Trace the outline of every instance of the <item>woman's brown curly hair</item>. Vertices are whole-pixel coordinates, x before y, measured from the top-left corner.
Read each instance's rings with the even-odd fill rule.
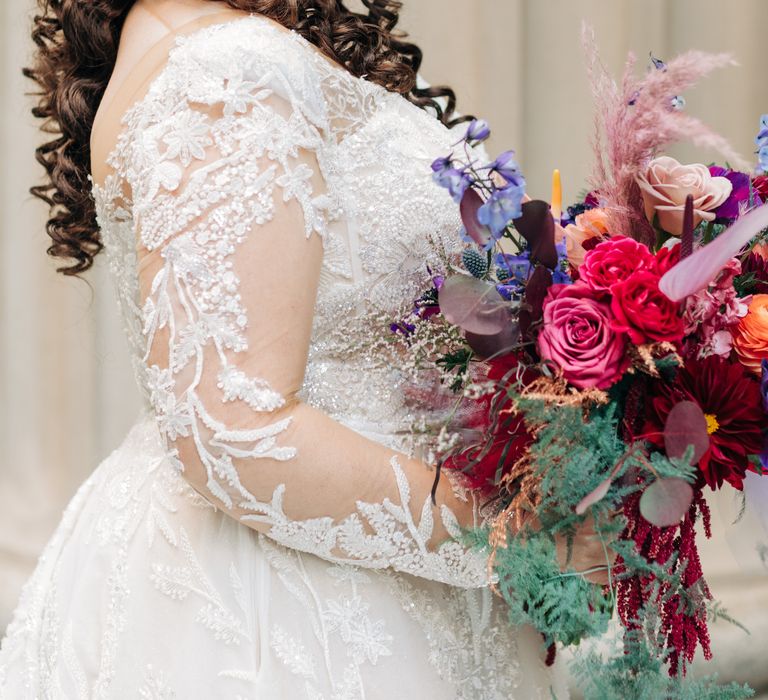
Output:
[[[34,116],[44,120],[42,129],[54,137],[36,150],[36,157],[47,173],[46,183],[31,188],[32,194],[46,202],[50,209],[47,231],[54,242],[47,249],[48,255],[68,260],[71,264],[56,268],[59,273],[76,275],[90,268],[102,247],[89,180],[90,164],[90,137],[94,118],[115,64],[121,30],[126,16],[136,0],[38,0],[40,13],[34,18],[32,37],[37,47],[34,65],[23,72],[39,85],[38,102],[33,110]],[[455,95],[448,87],[416,88],[416,75],[422,61],[422,52],[417,46],[404,40],[404,34],[395,30],[402,3],[396,0],[363,0],[367,13],[349,11],[342,0],[211,0],[223,2],[232,8],[264,15],[297,32],[356,76],[365,78],[403,95],[418,106],[433,108],[438,119],[449,126],[469,118],[453,119]],[[444,97],[444,107],[437,101]]]

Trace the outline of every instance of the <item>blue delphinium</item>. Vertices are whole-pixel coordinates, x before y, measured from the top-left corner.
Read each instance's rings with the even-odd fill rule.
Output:
[[[521,173],[515,157],[515,152],[510,150],[504,152],[497,157],[487,168],[491,173],[497,173],[510,184],[519,185],[525,185],[525,180]]]
[[[477,212],[477,220],[489,229],[493,238],[498,240],[508,226],[513,220],[522,216],[522,203],[525,193],[525,182],[517,185],[510,184],[503,188],[494,190],[489,198]]]
[[[459,144],[463,144],[465,158],[456,155],[455,151],[448,156],[439,158],[432,163],[433,179],[440,186],[447,189],[457,203],[461,203],[468,191],[473,190],[480,196],[472,198],[462,210],[465,227],[462,238],[469,243],[467,229],[471,235],[471,240],[487,252],[491,249],[509,228],[511,223],[522,215],[522,204],[525,194],[526,182],[515,159],[514,151],[506,151],[492,162],[482,167],[473,159],[472,147],[486,140],[492,132],[486,120],[475,119],[471,122]],[[478,231],[474,224],[470,229],[470,222],[485,228]],[[471,221],[465,217],[472,217]]]
[[[435,160],[432,165],[433,175],[434,181],[439,185],[447,189],[455,201],[459,203],[467,189],[471,186],[473,181],[470,175],[465,170],[454,167],[454,163],[450,157],[446,157]]]
[[[464,140],[470,143],[475,144],[481,143],[489,138],[491,131],[488,122],[482,119],[474,119],[470,124],[465,135]]]
[[[758,170],[764,173],[768,173],[768,114],[763,114],[760,120],[760,129],[756,138],[758,161]]]

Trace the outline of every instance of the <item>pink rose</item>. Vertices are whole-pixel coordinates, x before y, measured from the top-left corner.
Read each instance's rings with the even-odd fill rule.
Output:
[[[714,211],[728,199],[732,191],[732,184],[727,178],[718,176],[713,177],[707,166],[700,164],[682,165],[672,157],[662,156],[651,161],[645,173],[638,175],[636,181],[640,187],[645,207],[645,215],[651,223],[657,214],[660,228],[669,233],[680,237],[682,232],[685,202],[688,195],[694,195],[694,225],[698,225],[702,220],[711,221],[715,219]]]
[[[582,282],[571,285],[553,285],[549,290],[543,306],[543,327],[538,337],[539,354],[543,360],[550,361],[562,369],[564,378],[575,387],[605,389],[617,381],[629,365],[625,352],[627,336],[612,329],[613,317],[609,303],[598,298],[595,292]]]
[[[608,292],[613,284],[625,280],[635,272],[641,270],[655,270],[656,259],[646,246],[630,238],[623,236],[616,236],[599,244],[594,248],[586,253],[583,264],[579,269],[579,278],[598,293]]]

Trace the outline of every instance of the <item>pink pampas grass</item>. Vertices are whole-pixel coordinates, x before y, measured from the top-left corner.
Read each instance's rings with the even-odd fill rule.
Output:
[[[655,236],[651,225],[644,216],[642,200],[635,178],[664,147],[674,142],[689,141],[700,147],[713,149],[721,153],[734,168],[750,168],[726,140],[697,119],[672,107],[672,100],[717,68],[736,64],[731,55],[689,51],[668,62],[663,70],[652,70],[639,79],[634,74],[636,59],[633,53],[629,54],[620,86],[610,75],[600,59],[593,29],[584,22],[582,36],[596,109],[594,140],[595,164],[589,183],[599,194],[610,214],[612,233],[630,236],[647,243],[652,242]]]

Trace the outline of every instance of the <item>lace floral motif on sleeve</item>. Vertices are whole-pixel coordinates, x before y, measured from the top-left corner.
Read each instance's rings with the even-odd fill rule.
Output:
[[[331,181],[324,176],[334,137],[315,95],[320,78],[307,78],[307,61],[271,63],[259,50],[231,48],[214,57],[208,51],[203,62],[193,49],[176,54],[153,88],[148,105],[123,144],[123,161],[133,163],[125,177],[133,194],[133,217],[140,233],[138,248],[143,323],[145,383],[169,459],[206,498],[233,517],[289,547],[335,561],[376,568],[389,567],[457,585],[480,586],[487,584],[486,559],[451,539],[436,547],[434,511],[428,494],[420,508],[400,459],[396,455],[377,467],[377,480],[388,484],[388,497],[374,504],[350,496],[333,500],[333,484],[329,485],[327,517],[302,517],[301,508],[286,498],[292,490],[304,493],[316,459],[338,460],[338,487],[348,482],[345,445],[321,442],[322,428],[312,424],[312,418],[296,412],[293,397],[305,368],[294,360],[310,339],[301,324],[310,319],[320,261],[307,243],[317,234],[322,244],[331,225],[343,221]],[[461,526],[445,504],[439,510],[441,530],[458,539]],[[307,279],[304,295],[280,286],[281,279]],[[256,287],[265,264],[284,272]],[[294,251],[286,261],[282,242]],[[288,379],[284,376],[291,363],[298,365]]]

